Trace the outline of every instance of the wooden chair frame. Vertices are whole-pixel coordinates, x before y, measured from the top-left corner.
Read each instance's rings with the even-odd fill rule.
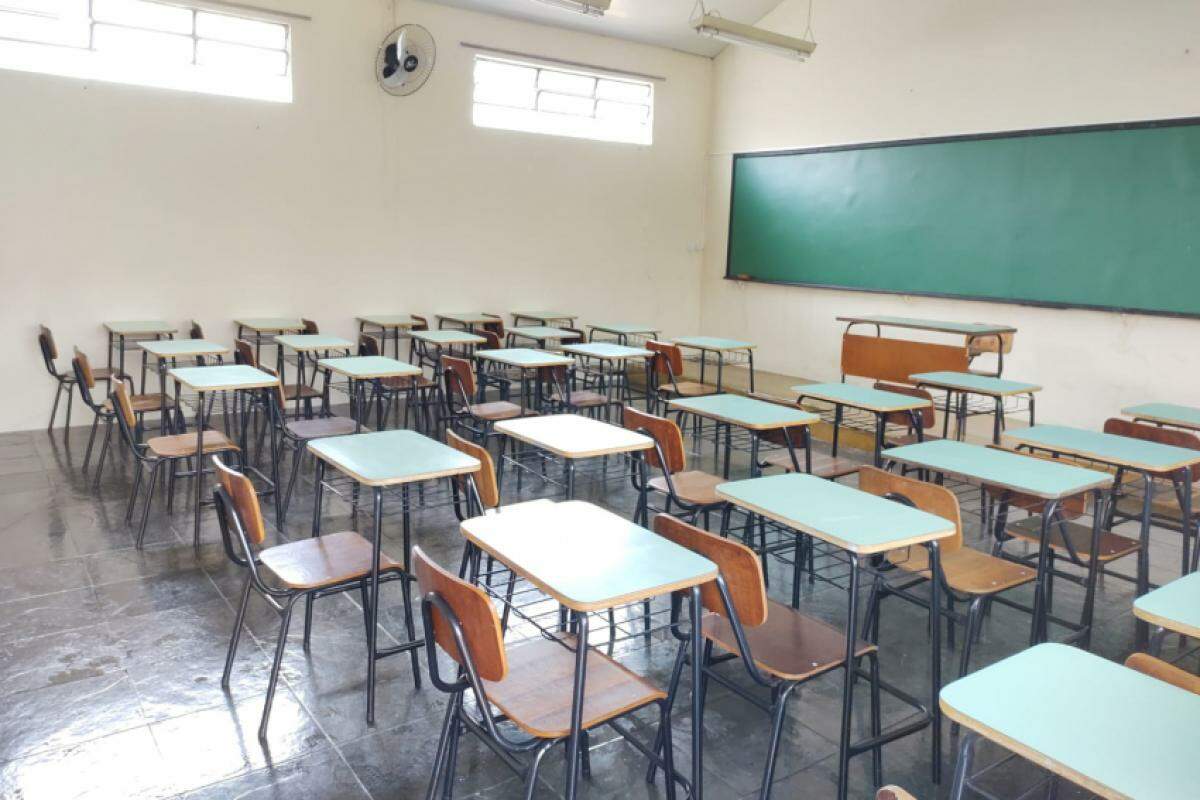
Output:
[[[65,393],[68,398],[64,426],[64,430],[69,436],[70,421],[73,399],[72,389],[77,379],[66,373],[59,372],[55,362],[58,356],[58,352],[51,332],[46,326],[40,326],[38,337],[39,348],[46,370],[56,382],[56,390],[50,420],[47,427],[47,431],[52,431],[61,397]]]

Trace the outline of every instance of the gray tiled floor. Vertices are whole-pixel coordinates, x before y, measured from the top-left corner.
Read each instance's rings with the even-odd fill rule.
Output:
[[[0,798],[409,798],[424,793],[445,698],[428,684],[414,692],[407,658],[381,662],[377,723],[368,727],[364,718],[365,638],[355,594],[320,601],[311,652],[304,653],[294,625],[266,747],[255,736],[278,619],[264,605],[253,606],[229,693],[218,684],[242,576],[225,558],[209,510],[200,553],[191,548],[191,509],[182,495],[173,516],[155,504],[145,551],[138,552],[123,517],[130,484],[127,457],[109,464],[99,488],[79,471],[87,429],[75,429],[67,442],[60,431],[0,435],[0,697]],[[832,797],[835,785],[840,676],[813,681],[792,701],[776,775],[775,798]],[[767,718],[726,689],[713,686],[705,716],[707,793],[710,798],[741,798],[756,794],[767,737]],[[886,607],[881,641],[884,677],[920,693],[928,663],[924,618],[918,610],[893,600]],[[662,789],[644,784],[644,761],[629,744],[607,733],[593,740],[593,776],[582,792],[587,798],[659,797]],[[1131,585],[1108,577],[1100,590],[1093,650],[1109,658],[1121,659],[1132,649]],[[517,795],[520,783],[484,746],[465,739],[456,782],[456,796],[497,798]],[[884,778],[928,799],[940,795],[929,782],[929,738],[924,733],[885,747]],[[1021,649],[1027,636],[1028,617],[998,607],[985,623],[975,662],[979,666]],[[456,566],[461,549],[456,522],[447,509],[417,515],[416,541],[444,563]],[[665,682],[674,654],[674,642],[657,635],[649,649],[627,649],[621,657],[633,668]],[[802,608],[840,624],[846,596],[840,589],[819,584],[803,587]],[[1168,580],[1178,559],[1178,535],[1156,530],[1152,549],[1155,581]],[[989,785],[1012,795],[1038,778],[1033,769],[1013,761],[988,776]],[[634,501],[626,483],[618,481],[602,488],[581,483],[581,494],[628,514]],[[302,480],[284,537],[307,536],[312,497]],[[561,785],[563,763],[558,751],[546,760],[540,797],[553,797]],[[871,797],[869,758],[859,757],[851,767],[852,796]],[[675,728],[679,762],[687,768],[691,720],[678,708]],[[382,617],[388,631],[401,631],[396,584],[387,587]],[[1078,610],[1082,591],[1060,581],[1055,606],[1063,614]],[[772,595],[790,597],[790,575],[781,564],[772,564]],[[905,718],[909,710],[891,701],[884,706],[885,723]],[[528,480],[521,500],[546,493],[537,480]],[[348,523],[333,508],[325,530]],[[396,531],[387,531],[385,549],[398,552]],[[946,675],[957,666],[956,654],[945,654]],[[954,766],[947,746],[946,775]]]

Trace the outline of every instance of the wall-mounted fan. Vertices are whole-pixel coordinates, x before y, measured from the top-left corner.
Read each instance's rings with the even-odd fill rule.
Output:
[[[394,30],[386,37],[377,54],[376,75],[382,90],[396,96],[405,96],[416,92],[427,80],[434,66],[436,55],[436,45],[428,30],[418,24],[405,24]]]

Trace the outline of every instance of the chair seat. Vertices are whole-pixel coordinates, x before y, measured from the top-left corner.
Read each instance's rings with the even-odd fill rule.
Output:
[[[164,403],[163,397],[158,394],[138,394],[130,396],[130,404],[134,413],[144,413],[158,411],[164,407],[170,405],[170,403]],[[112,402],[110,397],[102,406],[105,411],[112,412]]]
[[[147,449],[154,455],[160,458],[181,458],[195,455],[197,447],[197,433],[186,433],[175,435],[155,437],[146,441]],[[203,439],[204,453],[212,453],[234,451],[239,449],[224,433],[206,428]]]
[[[815,453],[812,457],[812,474],[824,478],[837,478],[856,473],[863,464],[844,458]],[[764,460],[767,465],[781,467],[788,471],[792,471],[793,467],[791,458],[787,449],[770,452]],[[797,459],[803,468],[804,462],[803,450],[796,452]]]
[[[471,415],[477,418],[490,421],[496,421],[510,419],[534,414],[530,411],[523,411],[519,405],[506,401],[494,401],[469,405],[469,410]]]
[[[767,618],[763,625],[745,630],[746,639],[758,668],[786,680],[803,680],[840,667],[845,660],[846,640],[845,634],[837,628],[776,601],[768,600]],[[702,631],[704,636],[731,653],[740,653],[731,625],[725,618],[715,614],[708,614],[702,620]],[[856,655],[861,656],[874,651],[877,647],[860,639],[855,646]]]
[[[1021,509],[1032,515],[1041,515],[1049,501],[1035,496],[1004,489],[989,485],[984,487],[988,494],[997,499],[1006,496],[1009,506]],[[1078,518],[1086,512],[1086,495],[1065,498],[1058,506],[1058,513],[1060,517],[1068,520]]]
[[[590,390],[572,390],[569,394],[569,404],[566,397],[557,391],[551,396],[554,402],[572,406],[586,408],[603,406],[612,402],[605,394]]]
[[[885,447],[896,447],[939,440],[943,437],[924,432],[919,440],[915,431],[897,436],[887,436],[885,439]]]
[[[294,384],[285,384],[283,388],[285,400],[293,401],[298,398],[302,400],[322,397],[322,393],[318,390],[307,385],[302,384],[298,387]]]
[[[994,594],[1033,581],[1036,577],[1035,570],[996,556],[964,546],[956,550],[942,553],[940,562],[948,584],[954,591],[975,596]],[[891,551],[887,555],[887,560],[902,570],[928,578],[928,550],[923,546],[914,546]]]
[[[719,393],[715,386],[697,382],[685,381],[679,381],[674,384],[668,384],[658,387],[658,393],[672,395],[682,397],[692,397],[705,396]]]
[[[354,434],[357,429],[355,420],[344,417],[321,418],[290,421],[286,425],[289,432],[298,439],[308,440],[340,435]],[[362,430],[366,430],[365,425]]]
[[[1090,549],[1092,532],[1091,526],[1073,522],[1065,522],[1060,525],[1055,523],[1050,526],[1050,547],[1056,552],[1069,553],[1063,539],[1062,527],[1066,528],[1067,536],[1079,557],[1085,561],[1090,560],[1092,554]],[[1138,540],[1107,531],[1101,531],[1098,557],[1100,562],[1106,563],[1137,551],[1140,545]],[[1040,543],[1041,516],[1033,516],[1007,525],[1005,531],[1009,536],[1036,544]]]
[[[437,385],[423,374],[418,376],[394,376],[381,379],[381,383],[386,390],[398,391],[413,388],[420,390],[432,388]]]
[[[260,561],[285,587],[302,590],[323,588],[366,577],[370,571],[373,544],[356,532],[344,531],[294,541],[264,549],[260,554]],[[380,571],[400,569],[402,565],[381,553]]]
[[[93,379],[97,381],[106,380],[110,380],[119,376],[120,372],[119,368],[109,367],[100,367],[98,368],[93,368],[92,371]]]
[[[1169,486],[1162,486],[1156,485],[1151,505],[1152,515],[1180,524],[1182,520],[1182,510],[1174,489]],[[1125,494],[1120,497],[1117,503],[1117,511],[1123,514],[1140,517],[1142,513],[1144,500],[1140,494],[1136,495]],[[1200,490],[1195,490],[1192,495],[1191,506],[1193,515],[1193,524],[1200,511]]]
[[[717,486],[728,481],[728,479],[701,471],[682,471],[672,475],[671,479],[677,497],[692,505],[715,505],[724,502],[715,492]],[[649,480],[648,484],[651,488],[664,493],[669,493],[669,489],[665,476],[659,476]]]
[[[576,653],[556,641],[536,639],[507,650],[508,675],[500,682],[483,681],[485,692],[490,702],[524,732],[540,738],[561,738],[569,735]],[[665,692],[605,655],[588,648],[582,728],[588,730],[647,704],[665,699]],[[564,636],[563,641],[574,648],[575,637]]]

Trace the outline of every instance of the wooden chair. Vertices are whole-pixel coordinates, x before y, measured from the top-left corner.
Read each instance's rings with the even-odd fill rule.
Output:
[[[758,434],[763,441],[776,445],[780,449],[764,452],[759,468],[779,467],[788,472],[802,472],[833,480],[857,473],[860,463],[849,459],[815,452],[805,453],[806,463],[801,463],[797,450],[811,449],[812,441],[809,426],[798,426],[785,429],[763,431]],[[770,395],[755,392],[748,395],[755,399],[795,408],[797,404],[784,401]],[[789,440],[792,448],[787,447]]]
[[[50,375],[56,382],[56,391],[50,420],[46,431],[52,430],[54,421],[56,417],[61,397],[65,393],[68,398],[64,427],[64,431],[69,432],[71,411],[73,402],[73,388],[75,384],[75,378],[65,372],[59,372],[55,362],[58,357],[58,351],[51,331],[46,326],[39,326],[38,343],[45,367]]]
[[[963,624],[965,633],[959,668],[960,677],[969,670],[971,652],[979,634],[986,601],[1002,593],[1036,580],[1036,569],[972,549],[964,544],[960,509],[957,497],[945,487],[894,474],[866,465],[859,471],[859,490],[897,501],[954,522],[955,536],[942,540],[940,558],[942,589],[948,599],[942,615],[949,621],[948,642],[953,647],[953,629],[956,623]],[[910,589],[931,579],[927,550],[921,545],[889,551],[885,556],[885,570],[894,569],[906,574],[904,580],[888,584],[877,574],[868,611],[873,640],[878,641],[880,605],[885,596],[895,595],[928,609],[927,600],[911,594]],[[955,601],[969,603],[968,613],[964,616],[954,610]]]
[[[302,404],[304,409],[304,417],[310,420],[313,416],[313,400],[320,399],[322,404],[320,413],[323,417],[329,415],[328,398],[324,392],[304,383],[298,387],[293,383],[286,383],[283,388],[285,399],[288,403]],[[236,339],[235,344],[235,362],[260,369],[264,369],[258,362],[253,343],[244,339]],[[256,411],[260,400],[252,400],[252,411]]]
[[[264,741],[294,605],[301,598],[360,588],[365,624],[369,625],[368,585],[373,554],[372,543],[354,531],[330,533],[263,548],[266,530],[256,492],[250,480],[213,457],[213,463],[218,479],[214,494],[224,549],[228,559],[246,570],[246,578],[221,680],[222,686],[227,692],[251,592],[255,591],[282,617],[258,735]],[[402,566],[382,553],[379,564],[381,573],[398,573]],[[309,649],[311,629],[306,626],[303,648]]]
[[[1186,671],[1174,665],[1146,653],[1133,653],[1124,662],[1125,666],[1162,681],[1195,694],[1200,694],[1200,676]]]
[[[892,785],[880,788],[876,794],[875,800],[917,800],[914,796],[902,788],[897,786]]]
[[[564,633],[559,639],[537,639],[506,650],[500,621],[486,593],[439,567],[417,546],[411,554],[420,590],[428,666],[433,685],[450,696],[436,754],[427,797],[452,796],[459,741],[465,729],[495,749],[513,769],[523,769],[515,755],[532,754],[524,768],[524,798],[533,798],[541,761],[551,747],[569,738],[576,657],[574,648],[587,645]],[[581,730],[586,733],[651,705],[658,706],[662,758],[652,763],[661,764],[669,777],[674,775],[669,706],[666,693],[612,659],[588,647]],[[457,669],[453,678],[445,674],[438,649],[455,662]],[[511,722],[522,735],[521,739],[496,725],[502,719]],[[585,746],[581,752],[584,775],[591,774]],[[675,798],[674,779],[666,780],[666,797]],[[464,698],[470,691],[476,707],[473,711],[464,707]]]
[[[992,335],[972,337],[968,337],[966,341],[968,360],[969,364],[981,355],[988,354],[1007,355],[1011,353],[1016,333],[1000,333],[998,342],[996,336]],[[987,371],[971,369],[970,373],[990,377],[996,377],[998,370]]]
[[[693,381],[683,380],[683,358],[681,348],[675,344],[653,340],[645,342],[645,348],[654,353],[652,361],[652,372],[655,382],[653,389],[657,411],[662,403],[672,398],[705,396],[719,393],[716,386]]]
[[[654,532],[714,562],[720,571],[716,580],[701,587],[701,601],[706,612],[701,621],[704,643],[702,684],[697,690],[706,697],[708,680],[714,680],[767,711],[771,719],[771,737],[758,798],[769,799],[788,701],[798,686],[845,665],[847,645],[845,634],[833,626],[768,598],[758,555],[741,543],[712,534],[664,513],[654,518]],[[770,703],[760,701],[745,688],[717,671],[713,655],[714,646],[729,653],[741,663],[752,683],[770,692]],[[881,732],[877,646],[861,640],[855,644],[855,660],[868,659],[872,686],[871,728],[873,736]],[[669,706],[678,694],[691,640],[673,624],[672,629],[681,642],[674,664],[668,694]],[[880,750],[873,750],[874,781],[881,783]],[[672,602],[672,622],[678,623],[680,603]],[[656,767],[652,765],[647,777],[652,779]]]
[[[108,451],[111,437],[111,427],[114,417],[112,402],[110,398],[101,402],[94,394],[98,382],[87,355],[75,347],[72,367],[81,398],[86,406],[94,412],[94,416],[82,468],[85,473],[88,469],[91,454],[98,427],[102,421],[105,425],[105,434],[99,459],[96,480],[98,485],[102,472],[104,459]],[[138,395],[130,394],[130,402],[136,418],[135,431],[139,439],[144,428],[144,415],[148,412],[159,412],[162,406],[162,398],[158,395]],[[132,387],[132,378],[126,378],[127,383]]]
[[[885,434],[884,447],[896,447],[941,438],[925,432],[934,427],[936,419],[932,396],[928,391],[910,386],[894,384],[878,381],[874,385],[873,389],[925,399],[931,402],[930,406],[917,410],[915,421],[922,431],[919,438],[914,423],[914,415],[907,411],[890,413],[884,416],[885,433],[889,425],[904,428],[905,434],[897,436]]]
[[[1161,489],[1155,491],[1151,508],[1153,521],[1159,526],[1182,533],[1182,558],[1181,575],[1196,569],[1196,560],[1190,556],[1200,519],[1200,494],[1196,487],[1200,480],[1200,463],[1191,466],[1191,484],[1187,485],[1182,471],[1152,473],[1152,478]],[[1196,433],[1118,418],[1110,418],[1104,423],[1103,432],[1192,450],[1200,450],[1200,437]],[[1118,522],[1140,520],[1142,515],[1144,494],[1119,491],[1117,501],[1110,514],[1110,527],[1113,520]],[[1182,525],[1182,508],[1186,492],[1191,492],[1192,529],[1184,533]],[[1118,468],[1115,481],[1119,489],[1124,489],[1125,470]],[[1200,544],[1196,544],[1196,553],[1200,557]]]
[[[398,405],[402,396],[406,399],[401,426],[407,428],[410,410],[414,410],[419,414],[424,430],[432,429],[432,419],[431,410],[434,406],[436,394],[436,383],[423,375],[411,376],[395,376],[383,378],[376,382],[382,390],[385,407],[382,413],[382,427],[386,427],[394,406],[398,412]],[[369,334],[361,334],[359,341],[359,355],[368,356],[382,356],[382,345],[378,338]]]
[[[603,383],[595,384],[596,388],[578,388],[579,376],[574,368],[559,366],[540,370],[541,378],[553,388],[550,394],[549,402],[556,410],[571,413],[585,413],[594,418],[602,416],[605,421],[611,422],[614,410],[619,415],[624,404],[621,400],[609,398]]]
[[[664,512],[671,513],[673,503],[692,521],[702,513],[707,527],[711,511],[722,509],[727,503],[715,494],[716,487],[728,480],[720,476],[697,470],[688,470],[682,431],[674,421],[649,414],[628,406],[623,411],[623,424],[625,428],[642,433],[654,439],[654,449],[643,452],[648,467],[661,469],[661,476],[650,478],[640,471],[634,471],[634,485],[641,493],[643,477],[647,478],[646,487],[665,496]],[[644,525],[648,524],[649,506],[643,500],[635,513],[634,521]]]
[[[441,358],[443,381],[444,422],[449,426],[456,425],[471,434],[475,440],[486,443],[487,438],[494,435],[493,428],[495,422],[538,414],[533,410],[523,410],[521,406],[505,400],[486,402],[474,402],[477,389],[475,374],[469,360],[444,354]]]
[[[480,389],[485,393],[489,387],[495,387],[499,393],[499,398],[503,400],[510,400],[513,386],[521,387],[523,375],[523,371],[515,367],[508,367],[498,362],[490,361],[484,361],[482,371],[478,373],[481,382]],[[477,346],[474,352],[503,349],[502,337],[493,330],[487,329],[480,329],[477,334],[485,339],[485,343]]]
[[[194,339],[205,339],[202,327],[199,323],[191,319],[189,327],[189,338]]]
[[[114,385],[112,398],[116,417],[122,436],[135,460],[134,467],[135,478],[126,510],[126,522],[131,520],[143,478],[143,469],[149,470],[150,476],[136,543],[138,549],[142,549],[150,510],[161,471],[169,467],[168,510],[173,502],[175,480],[179,462],[191,463],[197,452],[197,433],[187,433],[154,437],[140,444],[133,433],[137,422],[129,393],[124,383],[119,382]],[[205,430],[203,440],[204,454],[238,453],[240,458],[240,449],[224,434],[215,430]],[[199,530],[195,534],[194,545],[199,548]],[[195,464],[194,470],[204,469],[202,464]]]

